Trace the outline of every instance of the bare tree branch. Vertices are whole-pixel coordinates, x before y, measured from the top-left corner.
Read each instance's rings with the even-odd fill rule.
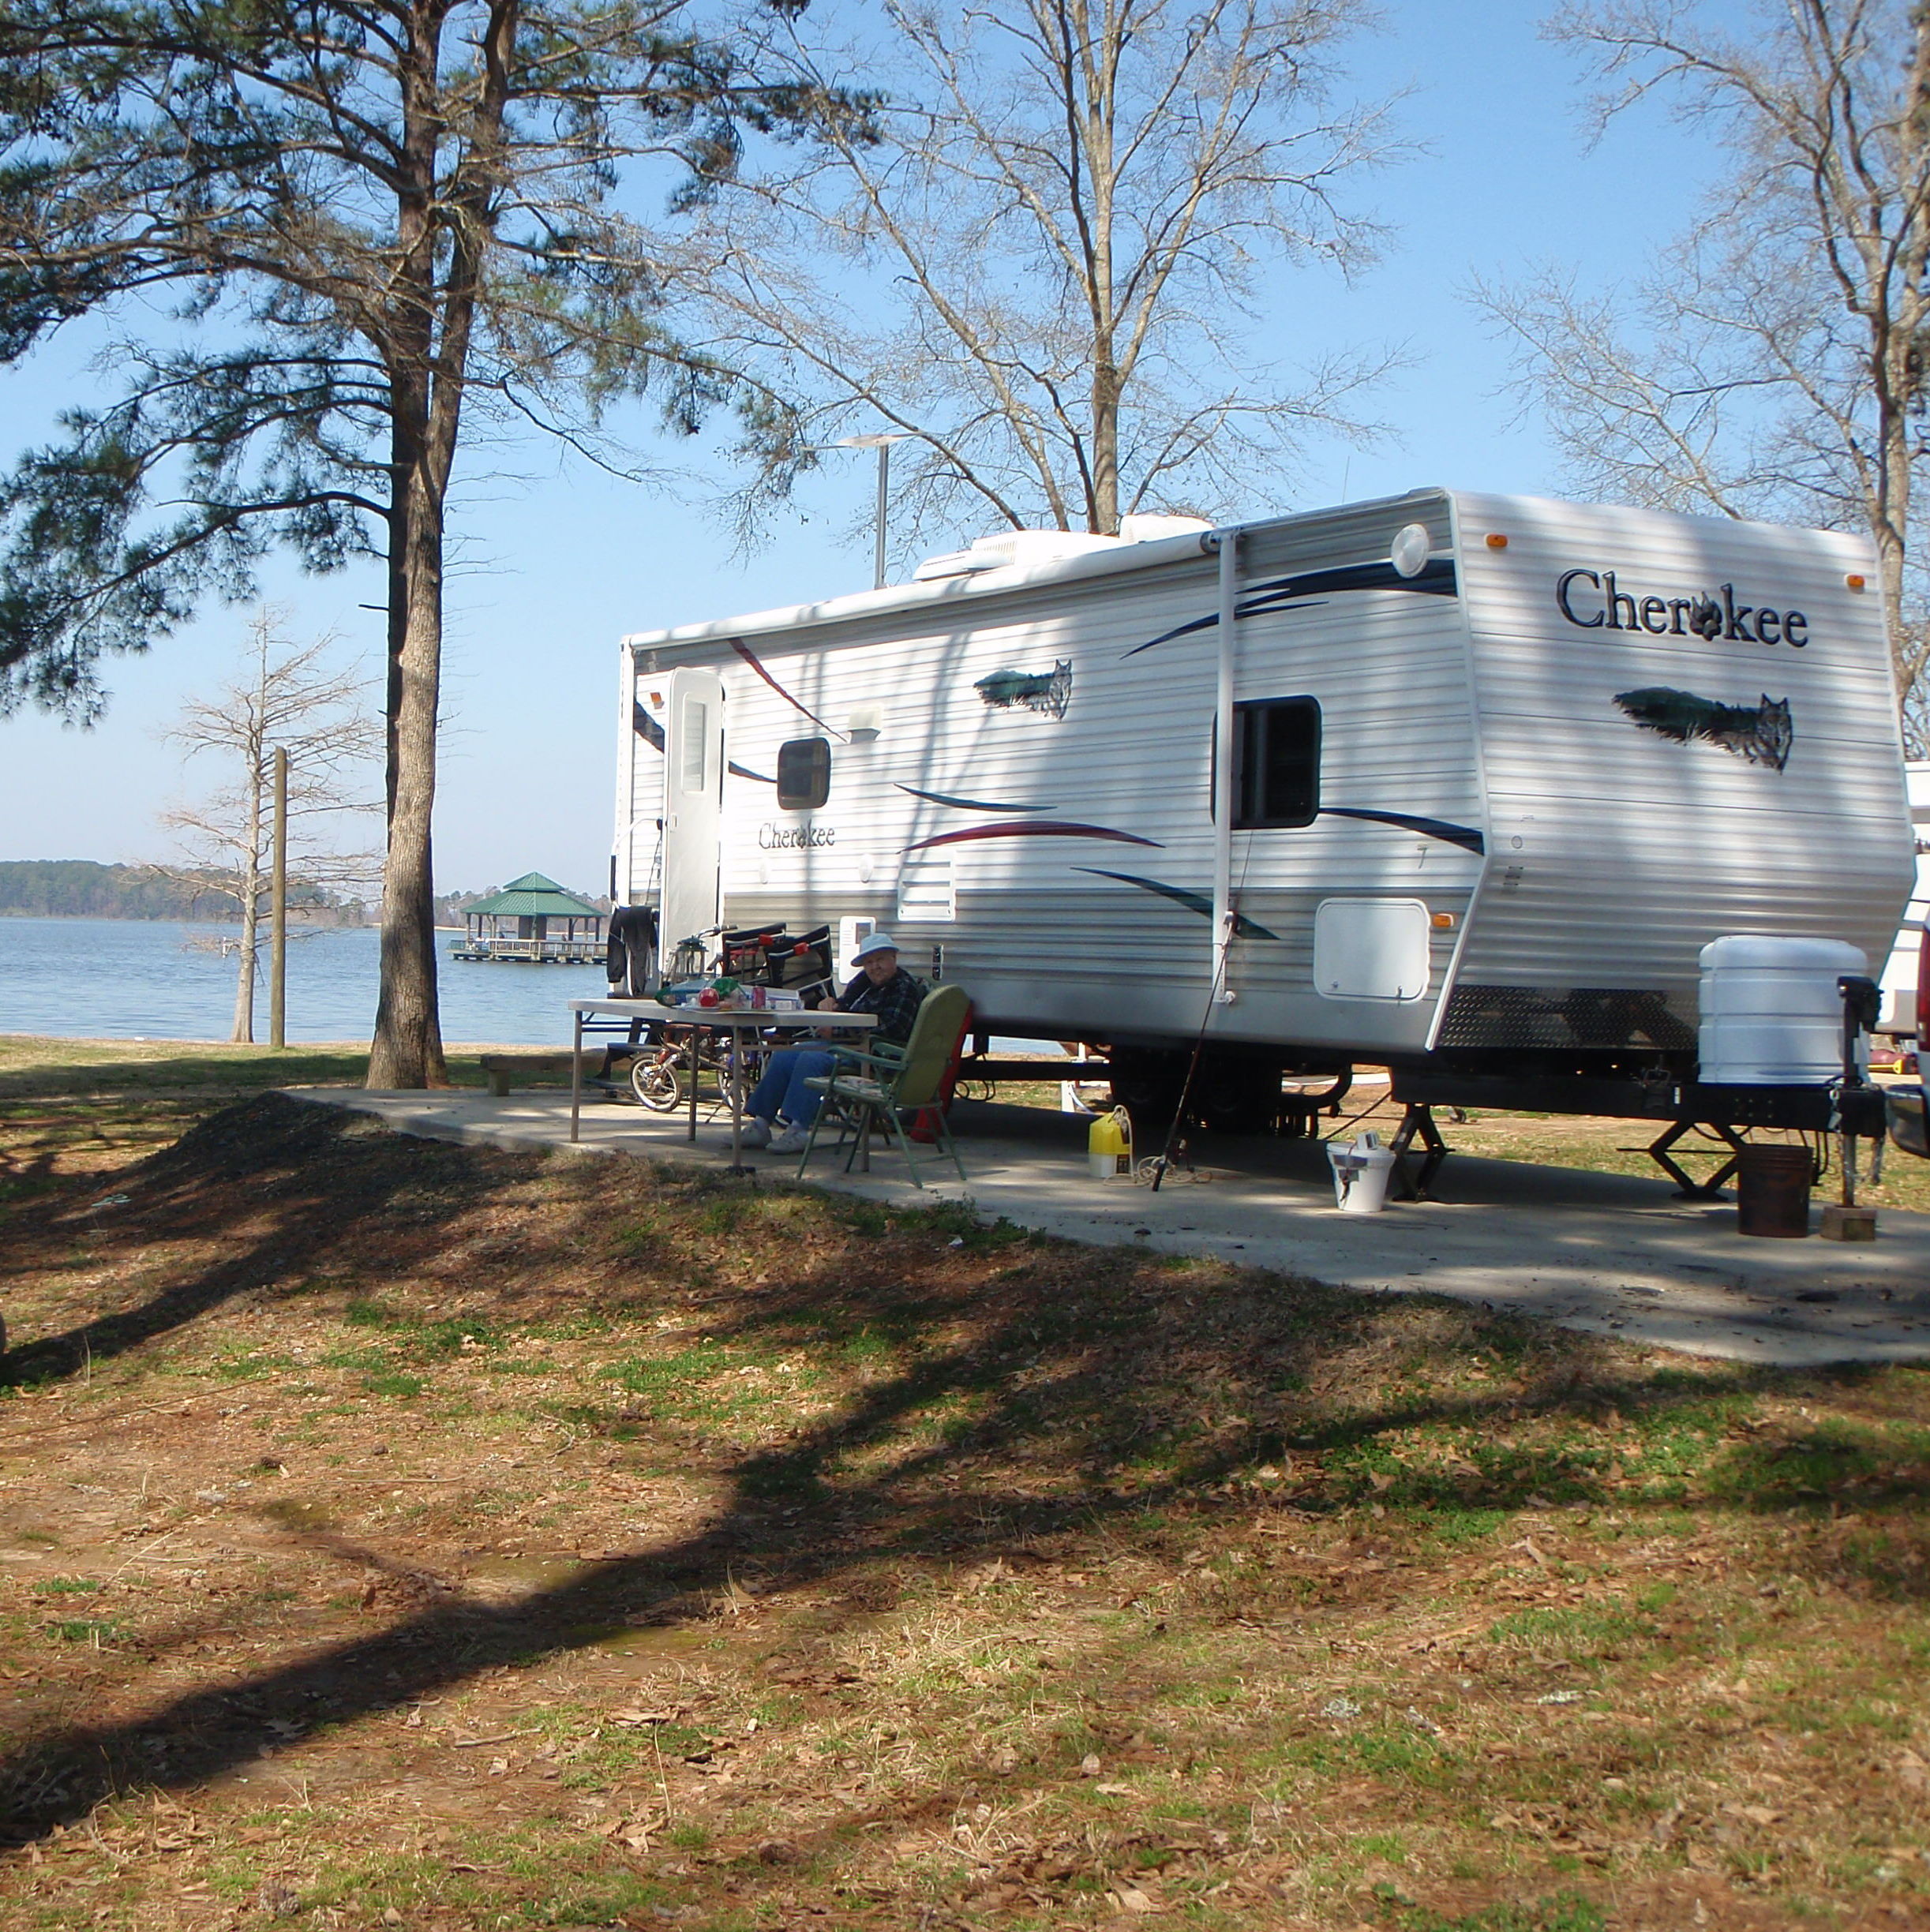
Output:
[[[841,46],[793,25],[777,49],[802,86],[829,96],[843,77],[862,74],[885,98],[866,124],[832,129],[815,163],[770,180],[750,170],[718,191],[699,230],[665,271],[706,347],[797,399],[797,444],[761,469],[736,504],[748,534],[823,446],[856,429],[894,429],[912,441],[894,466],[894,529],[909,545],[976,515],[1111,534],[1128,509],[1224,510],[1285,477],[1310,429],[1358,439],[1376,433],[1352,406],[1399,352],[1370,350],[1296,376],[1256,367],[1254,337],[1280,332],[1270,278],[1299,265],[1348,271],[1372,258],[1378,231],[1340,201],[1344,186],[1399,152],[1385,107],[1331,102],[1340,45],[1366,17],[1353,0],[985,0],[972,6],[886,0],[879,43]]]
[[[1472,293],[1514,350],[1517,394],[1547,414],[1576,491],[1679,508],[1866,530],[1877,554],[1899,702],[1912,747],[1930,751],[1930,582],[1916,467],[1924,457],[1924,357],[1930,324],[1930,10],[1902,0],[1762,0],[1756,31],[1744,38],[1713,27],[1688,0],[1580,1],[1557,13],[1549,31],[1589,54],[1604,84],[1592,107],[1595,125],[1656,95],[1714,133],[1733,159],[1696,224],[1629,287],[1583,295],[1569,275],[1547,270],[1516,283],[1478,282]]]
[[[343,850],[339,837],[343,818],[382,810],[375,778],[384,739],[365,679],[329,664],[337,642],[330,635],[298,646],[286,635],[284,613],[264,607],[250,623],[244,673],[212,698],[190,702],[166,736],[189,761],[207,754],[223,773],[216,788],[193,803],[171,808],[160,820],[187,850],[190,871],[178,874],[236,900],[242,923],[232,1039],[252,1042],[260,917],[269,888],[274,761],[278,748],[288,754],[289,863],[308,884],[365,888],[380,881],[380,853]]]

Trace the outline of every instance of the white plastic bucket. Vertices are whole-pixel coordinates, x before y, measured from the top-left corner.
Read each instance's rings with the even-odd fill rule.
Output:
[[[1336,1204],[1340,1211],[1358,1214],[1377,1213],[1384,1209],[1395,1156],[1392,1151],[1379,1145],[1377,1136],[1370,1131],[1346,1148],[1330,1142],[1328,1151],[1336,1191]]]

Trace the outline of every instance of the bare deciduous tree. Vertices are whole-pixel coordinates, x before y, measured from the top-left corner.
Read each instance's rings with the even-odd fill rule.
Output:
[[[886,103],[871,119],[832,125],[815,165],[774,182],[745,177],[721,188],[687,253],[684,293],[710,321],[713,350],[803,405],[788,464],[764,469],[750,515],[782,495],[819,447],[855,429],[905,435],[912,460],[898,464],[894,522],[908,537],[968,512],[1111,534],[1124,513],[1250,503],[1255,479],[1277,476],[1309,429],[1363,434],[1349,410],[1395,358],[1387,350],[1339,349],[1289,376],[1280,360],[1308,331],[1289,323],[1276,275],[1314,264],[1344,273],[1370,258],[1376,230],[1340,199],[1347,182],[1393,152],[1385,110],[1332,102],[1337,46],[1364,18],[1355,0],[992,0],[974,6],[886,0],[877,44],[834,47],[794,24],[783,51],[800,84],[822,95],[848,74],[879,88]]]
[[[225,769],[219,788],[197,801],[165,812],[161,823],[183,841],[197,882],[237,900],[242,925],[232,1040],[252,1043],[260,919],[270,884],[274,753],[287,751],[289,866],[309,886],[362,887],[380,878],[380,854],[342,849],[343,821],[350,814],[380,811],[377,768],[384,741],[363,679],[328,663],[336,640],[328,635],[299,646],[286,636],[280,612],[264,608],[250,624],[245,673],[212,698],[190,702],[167,736],[190,758],[210,754]]]
[[[1711,130],[1734,158],[1699,221],[1631,290],[1582,291],[1572,275],[1548,269],[1518,285],[1480,284],[1476,295],[1515,345],[1521,390],[1545,407],[1580,489],[1674,508],[1793,519],[1868,530],[1876,553],[1906,725],[1923,749],[1924,672],[1930,657],[1920,553],[1924,511],[1913,484],[1923,451],[1924,365],[1930,306],[1930,9],[1900,0],[1767,0],[1753,32],[1724,32],[1678,0],[1636,0],[1636,4],[1570,6],[1549,31],[1592,54],[1609,89],[1595,103],[1598,124],[1658,92]]]

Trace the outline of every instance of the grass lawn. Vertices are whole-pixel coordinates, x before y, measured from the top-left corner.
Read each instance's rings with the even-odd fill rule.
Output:
[[[1180,1926],[1478,1932],[1893,1926],[1930,1923],[1928,1376],[1906,1369],[1777,1376],[1503,1320],[1445,1300],[1360,1297],[1254,1270],[1049,1242],[943,1208],[914,1212],[674,1166],[414,1141],[253,1088],[357,1074],[356,1056],[9,1043],[0,1054],[0,1917],[5,1927],[905,1927]],[[1449,1138],[1505,1130],[1550,1148],[1549,1124],[1478,1120]]]

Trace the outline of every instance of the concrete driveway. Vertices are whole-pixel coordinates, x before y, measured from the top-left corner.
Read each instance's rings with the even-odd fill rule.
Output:
[[[971,1185],[962,1190],[948,1163],[924,1170],[932,1186],[921,1196],[896,1154],[879,1153],[872,1174],[846,1175],[822,1153],[808,1177],[815,1184],[885,1202],[969,1197],[980,1215],[1083,1242],[1126,1243],[1167,1252],[1208,1255],[1367,1291],[1438,1293],[1658,1347],[1785,1367],[1930,1360],[1930,1216],[1884,1209],[1874,1245],[1741,1237],[1733,1204],[1679,1201],[1667,1181],[1453,1155],[1435,1180],[1436,1200],[1364,1216],[1338,1213],[1320,1144],[1202,1137],[1194,1173],[1171,1173],[1158,1193],[1124,1180],[1096,1182],[1088,1178],[1083,1119],[994,1103],[959,1101],[952,1116]],[[392,1094],[318,1088],[289,1090],[298,1098],[373,1114],[399,1132],[517,1148],[568,1147],[569,1095],[541,1089],[497,1099],[468,1091]],[[586,1097],[579,1151],[713,1164],[729,1158],[729,1115],[701,1121],[694,1147],[683,1120]],[[796,1161],[749,1155],[757,1172],[789,1179]]]

